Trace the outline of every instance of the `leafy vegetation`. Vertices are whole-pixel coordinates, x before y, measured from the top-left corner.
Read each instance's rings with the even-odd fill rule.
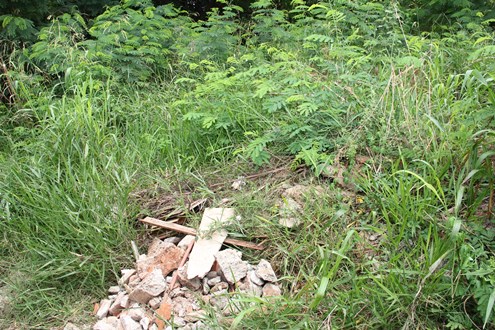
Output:
[[[135,192],[154,187],[168,191],[192,185],[195,193],[218,203],[223,193],[214,193],[207,184],[214,168],[226,179],[288,159],[290,168],[306,167],[311,175],[296,179],[317,182],[325,190],[304,210],[302,227],[291,231],[278,225],[272,194],[279,183],[272,180],[232,197],[243,218],[235,234],[249,238],[266,235],[270,248],[262,254],[276,263],[286,294],[279,301],[245,298],[245,311],[234,318],[233,328],[439,328],[458,329],[494,328],[495,276],[495,149],[495,50],[491,2],[358,1],[342,0],[275,4],[268,0],[252,2],[248,19],[241,5],[220,1],[204,20],[194,20],[173,5],[154,6],[151,1],[125,0],[93,13],[90,20],[75,9],[55,14],[48,24],[13,15],[13,10],[1,16],[2,26],[0,133],[0,282],[15,300],[0,323],[27,328],[47,328],[89,316],[92,301],[100,298],[121,267],[130,264],[129,242],[143,236],[134,219],[148,211],[135,201]],[[340,179],[331,171],[343,167]]]

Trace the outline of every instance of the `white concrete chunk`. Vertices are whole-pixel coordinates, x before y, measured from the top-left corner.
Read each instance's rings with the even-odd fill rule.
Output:
[[[246,276],[248,267],[246,262],[242,260],[242,253],[239,251],[231,249],[226,249],[215,254],[216,260],[224,276],[228,283],[233,284],[236,282],[242,280]]]
[[[102,319],[107,316],[110,306],[111,308],[112,301],[108,299],[104,299],[100,301],[100,306],[96,314],[96,315],[98,319]]]
[[[166,282],[164,278],[160,269],[155,269],[145,277],[132,291],[129,296],[130,300],[146,304],[152,298],[157,296],[161,294],[165,290],[166,286]]]
[[[227,223],[234,217],[234,208],[206,208],[198,231],[198,235],[199,239],[196,241],[189,258],[189,264],[187,272],[187,277],[190,279],[197,277],[202,278],[210,271],[215,259],[214,255],[219,251],[224,241],[228,234],[226,230],[221,227]]]
[[[267,260],[263,259],[261,259],[257,267],[255,272],[258,277],[268,282],[275,282],[277,281],[277,277],[271,265]]]
[[[120,318],[120,323],[123,329],[124,330],[142,330],[141,325],[130,317],[130,316],[125,315]]]

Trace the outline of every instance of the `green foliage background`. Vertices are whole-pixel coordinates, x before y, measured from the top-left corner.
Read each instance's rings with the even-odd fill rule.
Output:
[[[343,183],[354,184],[367,209],[359,210],[343,199],[344,192],[334,183],[323,182],[334,194],[304,212],[305,228],[291,233],[265,217],[270,202],[246,200],[244,234],[272,236],[272,253],[279,256],[287,296],[275,302],[257,300],[233,321],[248,328],[317,328],[326,323],[338,328],[493,328],[495,296],[494,237],[495,119],[493,1],[330,1],[252,2],[246,15],[246,3],[220,1],[203,20],[169,4],[156,6],[150,1],[125,0],[119,3],[42,1],[35,7],[24,1],[7,1],[0,4],[2,28],[0,131],[0,281],[15,294],[16,303],[3,321],[9,325],[14,318],[31,328],[52,327],[82,312],[75,307],[77,299],[101,297],[124,265],[130,265],[128,245],[138,234],[133,220],[143,212],[132,200],[133,192],[155,185],[171,186],[170,178],[198,177],[197,172],[212,168],[229,168],[234,161],[260,167],[279,157],[290,157],[293,168],[304,164],[318,179],[340,163],[348,164]],[[357,255],[357,247],[367,243],[356,232],[369,231],[383,236],[379,257],[364,260]],[[360,180],[353,176],[352,167],[363,153],[371,157]],[[304,287],[293,291],[292,281],[304,283]]]

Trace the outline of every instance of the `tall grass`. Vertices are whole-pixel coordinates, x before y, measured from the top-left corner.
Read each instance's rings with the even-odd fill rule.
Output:
[[[306,164],[318,175],[327,164],[347,166],[342,183],[312,178],[325,188],[325,193],[307,201],[300,228],[292,230],[278,227],[273,198],[279,188],[270,181],[232,197],[244,218],[237,229],[247,236],[267,236],[270,248],[263,254],[277,266],[286,295],[274,301],[243,297],[244,311],[234,318],[234,325],[249,328],[465,328],[493,326],[493,250],[494,178],[493,66],[492,34],[478,31],[473,39],[463,30],[425,37],[403,30],[402,17],[390,15],[381,4],[322,3],[312,7],[294,1],[293,22],[264,2],[256,2],[252,31],[234,21],[230,15],[215,13],[207,24],[181,26],[186,35],[197,39],[176,41],[168,72],[153,72],[157,78],[132,83],[101,75],[122,68],[99,67],[85,57],[82,44],[62,47],[82,62],[91,62],[87,70],[78,62],[65,57],[63,79],[45,85],[29,83],[30,74],[41,82],[46,80],[17,66],[14,77],[23,101],[21,108],[5,109],[0,128],[0,254],[0,281],[11,289],[15,303],[6,323],[14,318],[35,328],[49,327],[90,309],[91,299],[98,299],[123,265],[132,263],[128,244],[139,234],[133,220],[140,209],[130,199],[130,193],[158,182],[166,186],[171,173],[176,181],[191,171],[202,185],[202,171],[213,168],[227,176],[239,171],[228,166],[238,156],[245,168],[266,164],[271,157],[292,155],[295,165]],[[359,169],[356,156],[364,154],[372,158]],[[58,48],[48,40],[37,47]],[[347,191],[349,182],[355,184],[355,191]],[[199,187],[215,198],[209,187]],[[83,300],[83,308],[77,307],[76,300]],[[246,33],[240,42],[239,30]],[[227,42],[217,37],[229,35]]]

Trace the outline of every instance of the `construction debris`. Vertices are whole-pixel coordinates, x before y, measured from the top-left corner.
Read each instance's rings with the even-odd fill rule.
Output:
[[[197,240],[189,258],[190,262],[187,271],[187,275],[188,279],[192,279],[195,277],[203,278],[210,270],[215,260],[215,255],[221,248],[225,239],[227,238],[228,232],[222,228],[222,224],[228,224],[234,216],[234,209],[230,208],[207,208],[204,213],[199,229],[199,239]]]
[[[241,308],[237,301],[242,295],[260,297],[266,299],[282,294],[277,282],[277,277],[269,262],[263,259],[256,265],[251,265],[242,260],[242,252],[231,249],[220,250],[227,233],[222,227],[234,214],[233,209],[206,209],[200,229],[201,237],[187,236],[183,238],[169,238],[164,241],[156,239],[150,244],[147,254],[139,256],[135,269],[123,269],[117,285],[110,287],[109,296],[101,301],[94,315],[100,320],[93,326],[93,330],[121,329],[125,330],[208,329],[206,318],[213,313],[218,320],[240,313]],[[198,247],[202,250],[194,258],[193,253]]]

